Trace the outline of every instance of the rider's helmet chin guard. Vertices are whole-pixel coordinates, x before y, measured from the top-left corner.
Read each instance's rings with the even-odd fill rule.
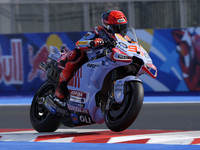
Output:
[[[113,11],[108,11],[102,14],[101,21],[103,27],[110,33],[118,33],[122,35],[123,37],[126,34],[128,26],[128,22],[127,19],[123,13],[123,12],[116,10],[111,10]]]

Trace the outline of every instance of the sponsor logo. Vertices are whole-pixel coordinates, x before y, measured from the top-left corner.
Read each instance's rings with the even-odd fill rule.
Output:
[[[70,95],[80,97],[86,98],[86,93],[80,92],[81,91],[70,90]]]
[[[46,72],[39,67],[40,62],[46,62],[48,57],[49,53],[48,49],[46,45],[44,45],[39,49],[35,55],[33,55],[34,49],[31,45],[28,45],[29,57],[29,62],[32,67],[32,68],[28,75],[28,82],[32,82],[31,81],[39,76],[42,81],[46,80]]]
[[[74,113],[71,114],[72,122],[77,123],[79,123],[77,114],[72,114]]]
[[[74,102],[78,102],[85,103],[85,99],[83,98],[78,97],[70,96],[70,101]]]
[[[3,56],[2,53],[1,44],[0,47],[0,83],[3,82],[7,85],[14,84],[23,84],[24,80],[23,79],[23,61],[22,63],[23,58],[23,54],[22,43],[21,39],[11,39],[11,55],[9,56]]]
[[[119,53],[118,58],[121,59],[129,59],[129,56],[124,55],[120,55]]]
[[[128,48],[128,47],[125,43],[121,42],[119,42],[119,45],[123,47],[124,48]]]
[[[88,43],[88,41],[80,41],[76,44],[79,45],[87,45]]]
[[[99,65],[87,63],[87,67],[89,67],[94,68],[98,66]]]
[[[127,52],[124,48],[119,45],[115,46],[120,50],[124,52]]]
[[[70,92],[70,101],[72,102],[76,102],[80,103],[81,101],[81,103],[85,103],[86,99],[86,93],[85,93],[78,91],[73,90],[69,90]]]
[[[91,124],[92,122],[90,117],[80,115],[79,117],[80,121],[88,124]]]
[[[68,104],[74,106],[84,108],[85,106],[85,104],[81,103],[80,103],[69,101]]]
[[[89,111],[89,110],[84,108],[73,106],[68,104],[68,109],[76,112],[87,113],[88,115]]]
[[[120,23],[125,22],[125,19],[123,17],[122,19],[118,19],[117,22]]]

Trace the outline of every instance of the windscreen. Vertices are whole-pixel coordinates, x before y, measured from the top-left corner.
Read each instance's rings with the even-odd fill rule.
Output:
[[[127,29],[127,33],[126,36],[128,36],[131,40],[132,41],[139,43],[138,42],[138,41],[135,31],[132,27],[130,27]]]

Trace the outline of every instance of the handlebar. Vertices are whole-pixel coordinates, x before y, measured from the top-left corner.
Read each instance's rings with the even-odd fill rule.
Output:
[[[117,42],[113,39],[112,41],[108,41],[107,39],[104,39],[104,46],[107,47],[112,47],[112,48],[116,46]]]

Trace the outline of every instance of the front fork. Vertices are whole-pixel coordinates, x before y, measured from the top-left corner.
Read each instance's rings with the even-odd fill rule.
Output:
[[[121,104],[122,102],[123,104],[124,99],[126,94],[130,92],[129,83],[130,82],[141,82],[142,84],[142,81],[138,78],[134,76],[130,75],[131,76],[127,76],[121,79],[113,78],[113,88],[110,94],[109,95],[108,100],[106,106],[105,110],[106,109],[107,110],[111,108],[115,107]],[[113,76],[114,78],[116,74],[114,74]],[[114,73],[116,73],[115,71]]]
[[[117,104],[114,97],[115,97],[115,85],[117,78],[117,70],[116,69],[112,71],[111,78],[112,84],[112,88],[110,92],[108,90],[108,98],[105,108],[105,110],[109,110],[110,109]]]

